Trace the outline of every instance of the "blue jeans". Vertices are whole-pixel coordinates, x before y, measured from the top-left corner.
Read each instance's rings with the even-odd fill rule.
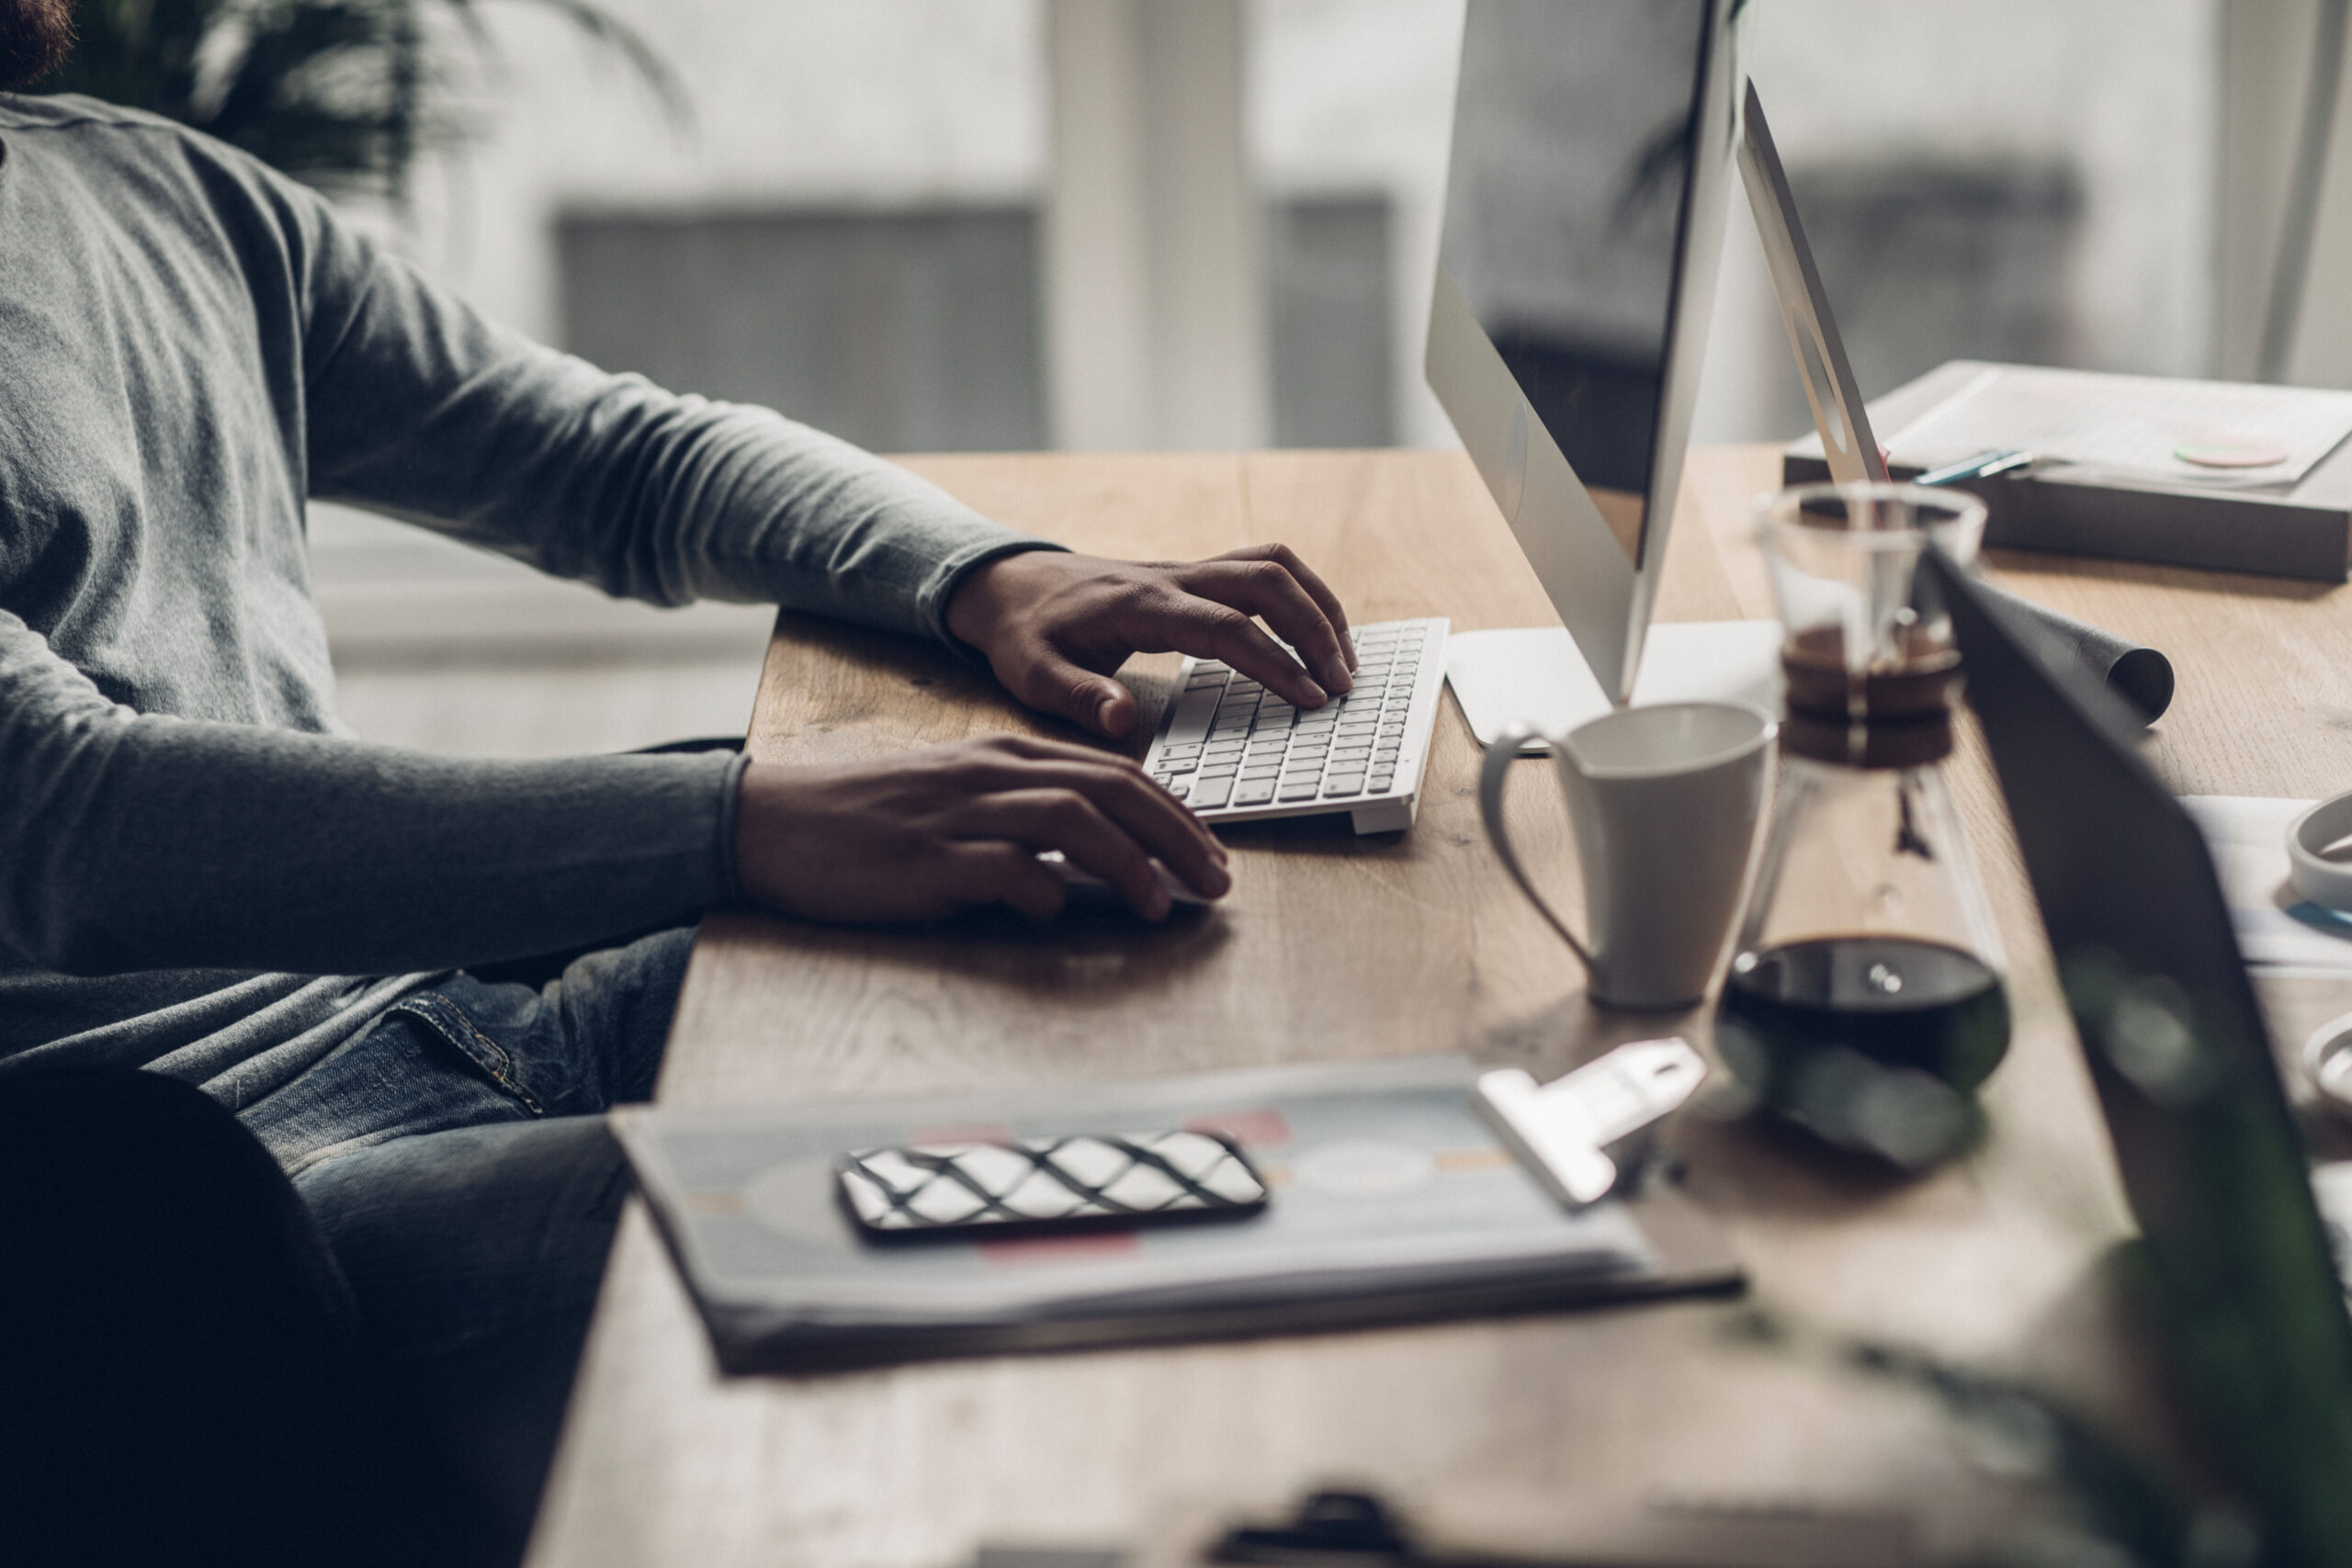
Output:
[[[544,987],[489,981],[463,973],[394,1006],[367,1032],[240,1115],[292,1178],[349,1280],[368,1328],[452,1462],[520,1554],[546,1473],[629,1176],[600,1114],[614,1104],[650,1098],[694,932],[682,928],[576,959]]]

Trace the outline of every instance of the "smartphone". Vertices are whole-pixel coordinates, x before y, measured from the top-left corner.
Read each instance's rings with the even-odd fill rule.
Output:
[[[848,1213],[868,1238],[1031,1235],[1173,1222],[1245,1218],[1265,1211],[1271,1195],[1264,1181],[1238,1144],[1216,1133],[1181,1130],[876,1147],[850,1152],[835,1167],[839,1193]]]

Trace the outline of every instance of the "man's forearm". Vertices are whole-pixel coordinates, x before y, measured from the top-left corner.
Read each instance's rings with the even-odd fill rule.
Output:
[[[732,896],[731,821],[735,756],[598,757],[546,762],[447,759],[312,735],[99,712],[58,715],[14,705],[0,712],[0,942],[42,966],[78,974],[200,966],[356,975],[439,968],[578,945],[693,915]]]
[[[1042,542],[999,526],[909,471],[772,412],[669,393],[636,377],[611,375],[488,322],[358,235],[324,208],[305,199],[301,211],[317,229],[308,281],[306,355],[315,355],[306,415],[311,492],[386,509],[621,595],[669,605],[704,597],[778,604],[909,634],[944,637],[944,604],[965,570],[1003,551],[1039,547]]]

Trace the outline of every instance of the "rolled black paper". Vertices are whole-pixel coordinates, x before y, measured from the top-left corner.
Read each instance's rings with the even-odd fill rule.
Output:
[[[1985,591],[2042,629],[2092,676],[2125,699],[2146,723],[2153,723],[2166,710],[2175,692],[2175,673],[2169,659],[2162,652],[2042,606],[1987,583],[1982,583]]]

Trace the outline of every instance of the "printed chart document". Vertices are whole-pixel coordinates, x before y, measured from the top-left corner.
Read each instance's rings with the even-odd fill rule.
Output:
[[[2261,967],[2332,968],[2352,971],[2352,918],[2305,900],[2291,886],[2286,840],[2289,826],[2315,802],[2308,800],[2265,797],[2186,796],[2182,802],[2204,833],[2211,847],[2241,950],[2250,964]]]
[[[1985,367],[1958,391],[1885,438],[1895,464],[1935,469],[1994,449],[2025,450],[2044,466],[2038,477],[2085,482],[2129,482],[2225,489],[2290,489],[2352,434],[2352,391],[2103,375],[2088,372],[2002,366]],[[2275,449],[2278,460],[2253,467],[2216,468],[2183,460],[2182,448]]]
[[[727,1371],[808,1371],[928,1356],[1314,1328],[1736,1285],[1737,1269],[1720,1249],[1695,1265],[1662,1252],[1637,1216],[1663,1199],[1566,1210],[1520,1168],[1471,1108],[1476,1069],[1465,1057],[1442,1056],[1261,1070],[1144,1082],[765,1109],[626,1109],[613,1120]],[[1136,1134],[1183,1127],[1221,1132],[1245,1147],[1272,1192],[1265,1212],[1253,1217],[1023,1239],[944,1236],[880,1242],[862,1238],[838,1201],[835,1163],[849,1149],[1091,1133]]]

